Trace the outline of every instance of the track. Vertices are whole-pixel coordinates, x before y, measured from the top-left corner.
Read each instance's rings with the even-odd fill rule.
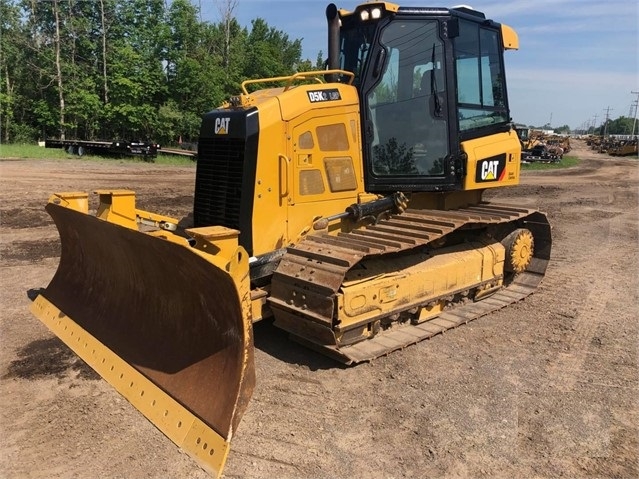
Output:
[[[320,346],[302,337],[305,331],[295,337],[306,345],[321,349],[323,353],[347,364],[368,361],[441,333],[520,300],[532,293],[543,279],[550,256],[551,244],[550,227],[545,215],[536,211],[498,203],[484,203],[477,206],[449,211],[411,209],[369,226],[333,236],[328,234],[311,235],[294,247],[289,248],[273,276],[270,304],[278,321],[290,324],[299,323],[299,317],[307,319],[305,329],[311,328],[311,332],[326,344]],[[419,247],[434,246],[454,231],[489,226],[502,225],[513,223],[531,230],[535,239],[535,251],[533,260],[527,271],[517,275],[495,294],[479,302],[470,302],[441,313],[438,317],[417,325],[409,325],[376,335],[371,339],[347,346],[332,345],[326,328],[332,327],[336,296],[349,270],[365,258],[406,251]]]

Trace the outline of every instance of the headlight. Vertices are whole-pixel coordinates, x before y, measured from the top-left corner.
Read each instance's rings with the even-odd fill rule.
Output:
[[[399,6],[389,2],[382,2],[373,0],[375,1],[358,6],[356,10],[356,14],[359,14],[360,21],[365,22],[376,20],[378,20],[390,13],[397,12],[399,8]]]

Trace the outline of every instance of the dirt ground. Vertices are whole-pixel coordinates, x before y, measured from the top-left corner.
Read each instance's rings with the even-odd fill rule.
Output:
[[[565,170],[524,172],[521,186],[491,193],[489,197],[547,211],[553,230],[553,256],[540,291],[519,303],[402,351],[356,367],[343,367],[286,339],[285,335],[266,321],[255,325],[257,387],[234,439],[224,475],[229,478],[398,478],[402,477],[461,478],[639,478],[638,258],[639,164],[636,160],[605,157],[578,143],[572,153],[583,159],[579,166]],[[204,478],[208,475],[75,356],[29,312],[28,290],[47,286],[57,266],[59,251],[57,230],[42,207],[53,191],[92,191],[99,188],[129,188],[137,191],[140,208],[180,217],[191,209],[195,168],[123,162],[1,160],[0,165],[0,282],[0,478]]]

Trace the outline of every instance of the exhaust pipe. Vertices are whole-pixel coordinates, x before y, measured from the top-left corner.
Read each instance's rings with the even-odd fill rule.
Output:
[[[337,6],[331,2],[326,9],[326,14],[328,26],[328,56],[327,65],[329,70],[340,69],[340,64],[339,58],[340,52],[340,33],[339,16]],[[327,82],[333,82],[337,81],[337,75],[334,74],[326,75]]]

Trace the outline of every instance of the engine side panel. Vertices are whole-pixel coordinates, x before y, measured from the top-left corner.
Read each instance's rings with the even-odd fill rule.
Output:
[[[485,189],[506,186],[513,186],[519,184],[521,156],[521,148],[519,140],[515,131],[510,131],[506,133],[500,133],[463,142],[461,146],[468,157],[466,174],[463,181],[463,190]]]

